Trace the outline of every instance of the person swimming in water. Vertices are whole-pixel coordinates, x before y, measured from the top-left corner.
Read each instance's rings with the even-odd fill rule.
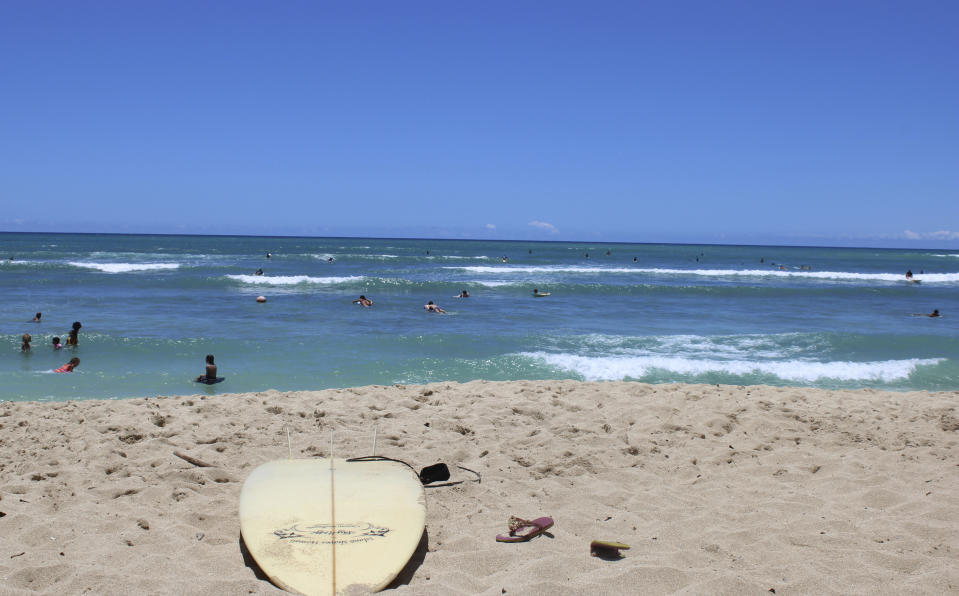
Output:
[[[73,357],[69,362],[58,368],[53,372],[62,373],[68,373],[73,372],[76,367],[80,365],[80,359],[77,357]]]
[[[424,307],[428,312],[445,313],[446,311],[439,307],[440,306],[435,305],[433,301],[429,301]]]
[[[261,276],[263,275],[263,271],[262,268],[258,268],[255,273],[256,276]]]
[[[217,378],[217,367],[214,362],[214,357],[212,354],[208,354],[205,359],[206,363],[205,369],[207,373],[196,378],[196,382],[208,383],[209,384],[215,382]]]
[[[462,298],[469,298],[470,296],[469,292],[466,290],[462,290],[460,295],[457,297]]]
[[[42,314],[41,312],[37,312],[31,322],[40,323],[41,321]]]
[[[941,316],[938,310],[939,309],[934,309],[934,311],[926,316],[934,318],[936,317],[940,317]]]
[[[354,304],[359,304],[364,307],[369,307],[373,305],[373,301],[365,297],[365,295],[360,295],[360,297],[352,302]]]

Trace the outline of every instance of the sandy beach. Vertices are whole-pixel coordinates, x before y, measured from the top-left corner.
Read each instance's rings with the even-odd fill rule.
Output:
[[[796,388],[551,381],[477,382],[414,386],[374,386],[336,390],[47,403],[0,402],[0,594],[282,594],[243,559],[236,508],[242,483],[255,465],[286,457],[288,428],[295,458],[328,455],[329,428],[335,430],[337,457],[369,455],[376,426],[378,454],[405,460],[417,468],[447,462],[457,483],[427,488],[427,532],[412,560],[387,594],[810,594],[943,593],[959,591],[959,392],[832,391]],[[555,518],[551,532],[521,544],[496,543],[510,516]],[[617,540],[632,546],[619,561],[589,556],[591,539]],[[173,452],[212,464],[198,468]],[[479,472],[482,482],[457,466]]]

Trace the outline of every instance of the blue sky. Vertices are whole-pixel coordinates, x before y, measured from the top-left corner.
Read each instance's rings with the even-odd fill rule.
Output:
[[[798,243],[959,247],[959,2],[476,2],[99,2],[4,2],[0,16],[0,230],[406,236],[690,242]]]

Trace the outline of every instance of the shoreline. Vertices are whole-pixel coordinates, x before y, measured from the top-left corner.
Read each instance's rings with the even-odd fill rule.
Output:
[[[242,482],[257,464],[288,457],[287,428],[295,457],[327,456],[330,428],[334,428],[337,455],[368,456],[377,429],[377,454],[408,461],[417,470],[440,461],[450,465],[455,485],[427,487],[427,531],[418,551],[388,594],[558,594],[692,591],[698,593],[938,593],[959,590],[959,571],[953,563],[959,544],[959,391],[830,390],[793,387],[561,381],[441,382],[292,392],[277,391],[56,402],[0,401],[0,533],[0,577],[8,593],[132,593],[283,594],[243,562],[236,507]],[[522,544],[495,543],[509,516],[555,518],[552,533]],[[618,562],[589,557],[588,543],[594,539],[622,541],[632,546]],[[212,465],[198,468],[174,454],[174,450]],[[479,484],[455,465],[480,472]]]

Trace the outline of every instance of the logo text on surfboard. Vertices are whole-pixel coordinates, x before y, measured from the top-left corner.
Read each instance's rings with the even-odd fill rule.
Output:
[[[367,542],[380,538],[384,538],[392,529],[373,525],[367,521],[366,523],[342,524],[296,524],[287,528],[274,530],[273,534],[281,540],[302,544],[332,544],[335,532],[335,544],[353,544]]]

